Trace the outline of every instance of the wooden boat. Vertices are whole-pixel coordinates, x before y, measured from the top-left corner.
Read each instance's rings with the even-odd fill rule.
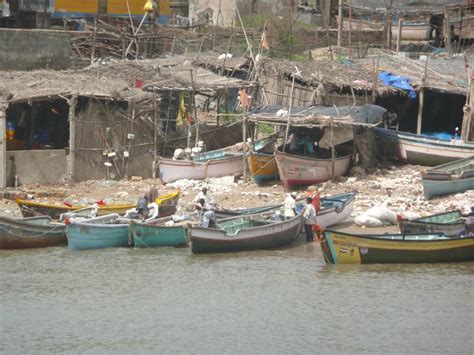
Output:
[[[315,184],[329,180],[332,178],[333,163],[331,159],[314,158],[305,156],[295,155],[277,151],[275,154],[275,158],[277,163],[279,175],[283,186],[287,188],[300,185],[310,185]],[[335,158],[334,165],[334,176],[337,177],[342,176],[347,173],[350,167],[352,156],[350,155],[346,155]]]
[[[186,226],[181,224],[179,225],[167,226],[164,224],[170,218],[160,219],[147,223],[130,222],[129,229],[134,247],[140,248],[141,247],[175,247],[186,246],[187,242],[187,233]]]
[[[56,223],[52,223],[50,217],[44,216],[40,217],[36,217],[16,219],[5,217],[0,217],[0,249],[15,249],[38,248],[64,245],[67,243],[64,224]]]
[[[255,183],[259,184],[270,181],[274,181],[278,179],[278,170],[275,158],[273,154],[263,153],[250,152],[247,158],[247,162],[249,167],[250,174]]]
[[[430,166],[434,166],[461,159],[464,159],[474,155],[474,143],[470,143],[459,140],[446,140],[438,139],[428,136],[396,131],[382,128],[375,128],[377,137],[380,142],[381,153],[388,158],[399,160],[411,164]]]
[[[455,210],[453,211],[445,212],[411,220],[407,220],[403,219],[398,221],[400,230],[402,234],[414,234],[437,233],[442,233],[448,237],[458,237],[460,233],[464,230],[465,224],[465,220],[460,210]]]
[[[200,180],[212,177],[220,177],[230,175],[239,174],[243,172],[242,153],[229,153],[223,150],[219,150],[201,154],[195,157],[193,161],[189,160],[177,160],[161,158],[159,164],[160,178],[163,183],[169,183],[181,179],[195,179]]]
[[[198,227],[192,228],[189,232],[192,252],[196,254],[203,253],[235,252],[251,250],[270,249],[281,247],[291,243],[297,239],[303,227],[303,218],[301,213],[293,218],[283,221],[271,221],[258,219],[255,215],[243,216],[228,220],[218,223],[217,228],[204,228]]]
[[[98,249],[112,247],[125,247],[129,246],[129,230],[128,228],[129,220],[119,219],[119,214],[111,214],[109,215],[93,218],[86,221],[74,221],[66,226],[66,233],[69,249],[74,250]]]
[[[325,196],[320,199],[320,209],[317,215],[317,220],[318,224],[325,228],[339,223],[347,219],[352,212],[354,206],[356,193],[354,192],[345,193],[331,196]],[[223,210],[215,211],[217,219],[228,218],[233,216],[269,213],[269,214],[279,209],[283,209],[283,204],[272,205],[236,210],[223,209]],[[297,209],[302,210],[304,203],[300,201],[297,205]]]
[[[422,181],[425,197],[429,199],[435,196],[457,193],[469,190],[474,189],[474,155],[468,158],[459,160],[444,164],[428,170],[422,174]]]
[[[84,206],[53,205],[18,199],[16,201],[24,217],[30,217],[42,215],[49,216],[54,219],[59,219],[62,214],[72,212],[79,210],[86,209],[88,208]],[[180,191],[178,190],[173,192],[159,196],[155,202],[159,205],[159,212],[162,217],[171,215],[175,213],[177,204],[180,196]],[[103,206],[99,206],[97,215],[99,216],[111,214],[123,214],[128,210],[137,206],[130,204],[112,204],[114,205]]]
[[[321,248],[326,262],[333,264],[359,264],[382,263],[433,263],[474,261],[474,237],[456,238],[449,238],[442,234],[413,234],[409,235],[397,234],[367,235],[358,235],[326,230],[321,244]]]

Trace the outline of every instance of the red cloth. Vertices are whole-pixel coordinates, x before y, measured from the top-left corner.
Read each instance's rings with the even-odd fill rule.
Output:
[[[316,211],[317,214],[319,212],[321,208],[320,197],[320,193],[319,193],[313,197],[312,203],[315,207]]]

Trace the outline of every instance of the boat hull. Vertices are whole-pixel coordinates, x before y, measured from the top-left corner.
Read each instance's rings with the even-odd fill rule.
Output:
[[[249,170],[253,180],[257,184],[264,183],[270,181],[274,181],[278,179],[278,170],[274,155],[272,154],[267,154],[250,152],[247,160],[248,162]]]
[[[238,252],[243,251],[272,249],[281,247],[289,244],[295,241],[298,237],[303,227],[303,222],[302,215],[298,215],[292,219],[263,226],[251,228],[245,228],[239,231],[234,235],[227,235],[225,231],[218,229],[197,227],[190,230],[191,249],[194,254],[207,253]]]
[[[294,155],[281,152],[275,152],[275,158],[277,163],[279,175],[283,185],[286,188],[290,188],[294,186],[304,185],[305,186],[320,183],[332,179],[332,163],[331,159],[318,159]],[[349,170],[351,162],[351,155],[347,155],[335,159],[334,166],[334,177],[344,176]]]
[[[16,200],[16,201],[24,217],[33,217],[42,215],[49,216],[53,219],[60,219],[61,214],[72,212],[86,208],[85,206],[68,206],[52,205],[19,199]],[[163,217],[171,215],[175,213],[178,200],[180,195],[180,191],[176,191],[171,193],[159,196],[156,201],[159,206],[159,215]],[[135,208],[137,205],[127,204],[115,204],[117,205],[104,206],[100,206],[97,212],[97,216],[104,216],[115,213],[121,215],[125,214],[127,210]]]
[[[67,241],[65,232],[66,226],[61,224],[50,224],[51,221],[49,217],[36,218],[12,219],[5,217],[0,217],[0,249],[18,249],[39,248],[66,245]]]
[[[69,250],[80,250],[99,249],[113,247],[125,247],[129,246],[129,233],[128,224],[91,224],[79,222],[77,222],[67,225],[66,232]]]
[[[401,240],[381,239],[374,236],[360,236],[332,231],[326,231],[321,245],[326,261],[330,263],[339,264],[361,264],[384,263],[434,263],[455,262],[474,261],[474,237],[445,239],[441,240]]]
[[[177,247],[186,246],[187,242],[187,235],[185,226],[159,226],[140,223],[133,223],[129,225],[134,247],[140,248],[155,247]]]
[[[381,153],[388,158],[402,161],[411,164],[429,166],[434,166],[469,157],[474,155],[474,144],[460,141],[453,141],[441,140],[421,135],[395,131],[382,128],[376,128],[377,137],[380,142]]]
[[[159,168],[160,172],[160,178],[163,183],[168,183],[182,179],[190,179],[201,180],[212,177],[219,177],[231,175],[240,174],[243,172],[242,155],[233,155],[235,156],[214,160],[209,160],[206,162],[197,162],[185,160],[175,160],[164,158],[160,160]]]
[[[401,220],[398,222],[401,233],[408,234],[418,234],[441,233],[449,237],[458,237],[465,227],[465,223],[461,211],[455,210],[456,211],[447,212],[412,220]]]

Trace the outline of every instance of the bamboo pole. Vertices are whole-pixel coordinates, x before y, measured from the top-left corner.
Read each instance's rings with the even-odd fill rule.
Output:
[[[7,188],[7,150],[6,129],[6,125],[7,127],[6,120],[7,120],[6,113],[7,105],[0,103],[0,188]]]
[[[445,8],[444,17],[444,22],[445,46],[449,57],[453,54],[452,48],[451,37],[450,16],[450,15],[447,8]]]
[[[285,151],[286,143],[288,138],[290,125],[291,119],[291,114],[293,99],[293,95],[295,79],[295,74],[293,74],[291,91],[290,96],[290,102],[289,106],[287,124],[285,134],[285,138],[283,148],[283,152]]]
[[[379,50],[377,57],[376,64],[374,67],[373,85],[372,90],[372,100],[375,105],[376,99],[376,95],[378,80],[378,73],[380,58],[380,52]]]
[[[154,155],[152,167],[152,176],[155,180],[156,176],[158,161],[158,113],[157,100],[157,96],[155,92],[154,94],[153,106],[154,110]]]
[[[68,117],[69,123],[69,155],[67,161],[67,173],[71,180],[74,180],[75,176],[75,163],[76,143],[76,139],[75,133],[76,125],[75,120],[77,100],[77,96],[73,95],[67,102],[69,106],[69,113]]]
[[[349,59],[352,60],[352,0],[350,0],[348,1],[349,9]]]
[[[242,128],[243,134],[243,181],[247,183],[247,119],[246,114],[247,116],[247,110],[245,106],[244,108],[244,112]]]
[[[343,24],[343,6],[344,0],[339,0],[338,9],[338,16],[339,20],[338,24],[337,43],[337,47],[341,47],[342,40]]]
[[[472,130],[472,125],[474,122],[472,117],[473,113],[472,106],[474,104],[473,99],[473,91],[474,87],[472,81],[470,69],[468,69],[468,79],[469,83],[468,88],[466,92],[466,103],[464,107],[464,115],[462,124],[461,135],[461,139],[466,142],[472,140],[474,133]]]
[[[399,18],[398,23],[397,39],[396,46],[396,52],[400,52],[401,45],[402,29],[403,23],[402,25],[402,20],[403,19]]]
[[[426,80],[426,78],[429,58],[428,55],[425,64],[424,74],[422,80],[419,97],[419,105],[417,121],[417,134],[421,134],[422,130],[422,118],[424,102],[424,95]]]

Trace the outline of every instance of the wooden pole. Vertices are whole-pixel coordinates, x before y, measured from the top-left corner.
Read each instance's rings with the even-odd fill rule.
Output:
[[[327,30],[329,30],[330,26],[330,14],[331,4],[331,0],[321,0],[324,1],[323,14],[323,27]]]
[[[191,76],[192,90],[192,96],[191,101],[193,108],[193,113],[195,125],[195,146],[199,145],[198,144],[200,132],[199,131],[199,122],[197,114],[197,110],[195,98],[195,80],[194,76],[197,75],[197,69],[193,70],[193,68],[190,72]]]
[[[398,23],[397,37],[396,48],[396,52],[400,52],[401,45],[402,29],[402,20],[403,19],[399,18]]]
[[[449,57],[453,54],[452,50],[451,37],[450,16],[450,15],[447,8],[445,8],[444,16],[444,20],[445,46]]]
[[[0,104],[0,188],[7,188],[7,151],[6,130],[6,118],[7,120],[6,114],[7,104]]]
[[[474,123],[473,115],[474,111],[472,109],[474,102],[473,103],[474,92],[473,94],[474,87],[472,81],[470,69],[468,69],[468,77],[469,83],[468,88],[466,94],[466,103],[464,107],[464,115],[462,124],[461,135],[461,139],[466,142],[469,141],[474,140],[474,129],[472,126]]]
[[[349,59],[352,60],[352,0],[350,0],[348,1],[349,9],[349,46]]]
[[[291,119],[291,114],[293,99],[293,95],[295,79],[295,74],[293,74],[291,91],[290,96],[290,102],[289,106],[287,124],[285,134],[285,139],[283,145],[283,152],[285,151],[286,143],[286,142],[288,138],[290,125]]]
[[[338,25],[337,45],[339,47],[341,47],[342,40],[343,24],[343,6],[344,0],[339,0],[338,11],[338,20],[339,18]]]
[[[380,52],[379,50],[377,57],[376,64],[374,67],[373,83],[372,92],[372,100],[375,105],[376,99],[376,95],[378,79],[378,72],[380,57]]]
[[[386,49],[387,47],[390,51],[392,47],[392,11],[391,13],[392,7],[392,1],[391,1],[388,8],[387,9],[387,18],[386,22],[387,30],[387,40]]]
[[[73,95],[67,102],[69,106],[69,153],[67,161],[67,174],[73,182],[75,178],[75,155],[76,151],[75,128],[76,123],[75,120],[77,100],[77,96]]]
[[[426,79],[428,64],[428,55],[425,64],[424,74],[422,80],[419,96],[419,105],[417,121],[417,134],[421,134],[422,130],[422,118],[424,102],[424,93],[425,89]]]
[[[243,137],[243,181],[247,183],[247,116],[246,118],[247,110],[245,106],[244,108],[244,114],[242,127]]]
[[[152,176],[155,180],[156,176],[157,169],[158,163],[158,129],[159,131],[158,122],[158,112],[157,97],[156,92],[153,97],[154,98],[153,102],[154,114],[154,157],[152,167]]]
[[[97,16],[95,16],[94,19],[93,40],[93,42],[91,56],[91,64],[95,59],[96,46],[97,28]]]
[[[128,140],[128,154],[126,170],[126,178],[127,180],[130,176],[129,169],[130,165],[130,161],[132,157],[131,151],[132,149],[132,140],[130,137]],[[135,102],[133,102],[132,105],[131,123],[130,130],[130,134],[134,134],[134,130],[135,112]]]

